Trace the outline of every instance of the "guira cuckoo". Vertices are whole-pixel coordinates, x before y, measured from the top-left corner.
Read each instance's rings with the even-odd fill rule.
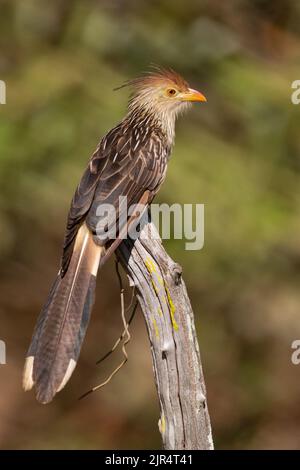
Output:
[[[146,206],[150,204],[165,178],[168,163],[175,137],[175,121],[178,114],[187,108],[191,102],[203,102],[207,99],[199,92],[190,88],[187,82],[178,74],[170,69],[157,69],[126,83],[131,89],[127,113],[122,121],[103,137],[91,158],[73,197],[68,216],[61,266],[36,325],[26,359],[23,377],[23,386],[26,391],[35,386],[37,400],[42,403],[47,403],[64,387],[74,371],[88,324],[93,304],[98,267],[114,250],[120,241],[120,237],[113,241],[105,236],[105,230],[111,222],[109,212],[101,222],[100,235],[97,214],[104,204],[114,207],[120,224],[119,232],[129,229],[130,219],[119,205],[119,196],[127,197],[127,207],[141,202]]]

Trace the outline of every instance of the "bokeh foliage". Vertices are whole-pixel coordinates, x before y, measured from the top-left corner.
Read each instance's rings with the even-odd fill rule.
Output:
[[[300,448],[300,369],[290,363],[291,342],[300,337],[300,196],[300,106],[291,105],[291,83],[300,77],[300,6],[297,0],[168,1],[164,0],[51,0],[1,0],[0,5],[0,78],[7,83],[7,104],[0,107],[0,337],[7,342],[8,364],[0,368],[0,446],[6,448],[152,448],[161,446],[157,427],[158,413],[149,349],[142,319],[137,317],[132,328],[133,340],[129,348],[130,362],[105,390],[88,400],[77,403],[76,398],[110,371],[117,358],[97,369],[93,362],[111,345],[121,329],[117,284],[112,263],[101,273],[97,293],[97,303],[78,369],[67,388],[47,408],[37,405],[30,394],[25,395],[20,388],[22,364],[35,319],[58,267],[66,214],[73,191],[88,159],[103,134],[124,115],[127,91],[112,92],[114,88],[154,63],[174,67],[209,98],[207,105],[197,106],[178,123],[176,144],[166,182],[159,196],[159,202],[205,203],[205,248],[199,252],[185,251],[183,241],[165,241],[168,252],[182,264],[196,316],[216,445],[220,448]]]

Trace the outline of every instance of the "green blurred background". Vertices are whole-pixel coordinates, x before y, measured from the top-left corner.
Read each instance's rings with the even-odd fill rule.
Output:
[[[165,241],[168,252],[182,265],[195,313],[207,387],[214,438],[217,448],[300,448],[300,368],[291,363],[291,342],[300,338],[300,106],[291,105],[291,83],[300,77],[300,3],[296,0],[191,0],[171,2],[167,0],[25,0],[0,1],[0,78],[7,83],[7,104],[0,106],[0,336],[7,343],[7,365],[0,366],[0,448],[106,448],[111,449],[160,448],[160,438],[157,425],[159,412],[152,372],[149,345],[140,311],[132,325],[132,340],[128,348],[130,361],[104,390],[78,403],[78,396],[105,378],[122,358],[120,351],[100,366],[94,362],[109,349],[121,330],[118,285],[112,261],[101,272],[97,290],[97,302],[78,366],[68,386],[47,406],[36,404],[33,394],[21,391],[21,376],[24,358],[36,318],[58,268],[66,216],[72,194],[89,157],[103,134],[124,115],[128,90],[113,92],[113,88],[144,70],[152,63],[173,67],[208,97],[208,104],[194,107],[177,125],[177,139],[166,182],[159,196],[159,202],[205,203],[205,248],[200,251],[184,251],[184,241]]]

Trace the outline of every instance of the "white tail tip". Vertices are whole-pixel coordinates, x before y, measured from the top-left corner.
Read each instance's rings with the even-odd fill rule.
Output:
[[[57,392],[61,391],[63,389],[70,378],[77,364],[75,360],[71,359],[69,362],[65,375],[58,389],[57,388]]]
[[[26,392],[27,391],[31,390],[34,385],[33,376],[33,372],[34,356],[30,356],[26,358],[23,374],[23,388]]]

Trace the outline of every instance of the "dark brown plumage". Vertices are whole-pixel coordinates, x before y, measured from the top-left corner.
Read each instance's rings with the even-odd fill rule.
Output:
[[[126,83],[132,90],[127,115],[117,126],[107,133],[92,156],[74,195],[68,217],[61,267],[36,326],[26,360],[23,379],[24,389],[28,390],[35,386],[38,400],[43,403],[49,402],[57,392],[63,388],[74,370],[88,323],[94,299],[95,284],[99,262],[115,249],[120,240],[111,240],[106,229],[115,223],[113,211],[109,210],[101,219],[100,225],[98,210],[108,204],[116,210],[119,231],[128,230],[129,219],[124,207],[119,206],[119,196],[127,196],[127,208],[142,201],[145,205],[150,204],[165,178],[168,162],[175,136],[175,119],[178,113],[186,107],[189,101],[205,101],[204,95],[189,88],[186,81],[172,70],[159,70]]]

